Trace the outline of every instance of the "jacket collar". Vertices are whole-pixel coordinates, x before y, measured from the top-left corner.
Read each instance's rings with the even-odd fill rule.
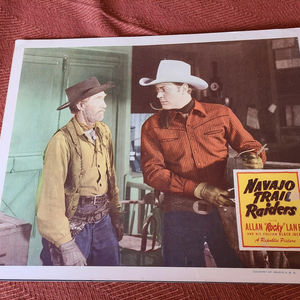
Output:
[[[195,103],[193,108],[190,114],[191,114],[195,113],[200,115],[200,116],[204,117],[208,114],[207,113],[202,103],[197,100],[193,98],[194,102]],[[172,121],[176,116],[176,115],[180,113],[181,112],[171,111],[170,112],[170,121]]]
[[[75,115],[72,119],[72,121],[74,125],[76,131],[79,136],[84,135],[86,130],[81,126],[79,122],[76,118]],[[96,122],[94,128],[96,132],[98,132],[102,129],[101,128],[99,124],[101,122]]]
[[[76,118],[75,115],[72,119],[73,124],[75,128],[77,134],[80,136],[84,135],[85,131],[82,127],[79,122]]]
[[[192,112],[196,112],[194,111],[201,113],[199,114],[204,117],[208,114],[207,113],[202,103],[196,100],[195,101],[195,105]]]

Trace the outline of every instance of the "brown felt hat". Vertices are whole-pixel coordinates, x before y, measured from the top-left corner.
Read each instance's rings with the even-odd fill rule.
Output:
[[[74,105],[83,100],[96,94],[106,90],[110,88],[114,87],[114,83],[111,81],[109,81],[103,84],[100,84],[96,77],[91,77],[84,81],[78,83],[70,87],[65,90],[66,93],[68,98],[68,102],[65,103],[58,107],[57,110],[60,110],[70,106],[70,105]]]

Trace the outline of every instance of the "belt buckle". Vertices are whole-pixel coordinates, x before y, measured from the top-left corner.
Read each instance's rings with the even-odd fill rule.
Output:
[[[205,200],[198,200],[193,203],[193,211],[198,214],[201,215],[205,215],[209,214],[209,206],[208,204],[203,201]]]

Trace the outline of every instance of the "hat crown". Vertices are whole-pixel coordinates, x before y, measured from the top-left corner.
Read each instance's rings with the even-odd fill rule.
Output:
[[[207,88],[208,86],[207,82],[200,78],[195,76],[191,75],[191,65],[182,61],[176,60],[162,60],[159,64],[157,71],[156,79],[152,79],[147,77],[144,77],[139,80],[139,84],[143,86],[155,85],[159,83],[168,82],[186,83],[198,89],[202,90]]]
[[[93,88],[101,86],[96,77],[91,77],[84,81],[78,83],[66,89],[65,91],[68,97],[69,101],[72,101],[74,98],[79,97],[80,97]]]
[[[191,66],[188,64],[182,61],[174,60],[162,60],[159,65],[157,72],[157,79],[165,79],[169,81],[171,77],[172,78],[176,79],[177,78],[183,78],[183,76],[190,76],[191,74]]]
[[[96,94],[106,90],[112,87],[114,87],[114,83],[111,81],[109,81],[101,85],[96,77],[91,77],[70,87],[65,90],[66,93],[68,98],[68,102],[65,103],[57,108],[57,110],[60,110],[65,108],[71,105],[74,105],[83,100]]]

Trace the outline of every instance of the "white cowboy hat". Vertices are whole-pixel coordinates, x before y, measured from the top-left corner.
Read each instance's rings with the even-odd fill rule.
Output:
[[[175,60],[161,60],[157,72],[156,79],[146,78],[141,78],[138,83],[143,86],[147,86],[165,82],[176,82],[185,83],[189,84],[197,89],[203,90],[207,88],[208,86],[207,82],[200,78],[195,76],[191,76],[191,66],[183,61]]]

